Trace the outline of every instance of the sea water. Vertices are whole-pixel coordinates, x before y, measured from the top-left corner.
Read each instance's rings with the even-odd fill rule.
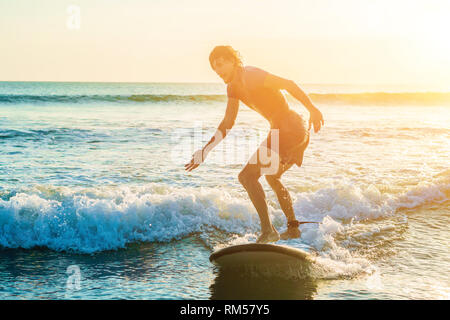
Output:
[[[234,129],[197,169],[189,173],[183,169],[193,152],[209,141],[223,117],[226,106],[225,85],[217,84],[0,82],[0,299],[202,299],[242,298],[269,299],[450,299],[450,262],[448,225],[450,221],[450,93],[428,91],[415,88],[329,85],[301,85],[324,114],[325,125],[319,133],[313,133],[301,168],[293,167],[283,175],[282,181],[291,193],[296,219],[320,222],[301,226],[302,238],[278,243],[304,249],[314,255],[315,261],[308,271],[296,272],[223,272],[209,262],[209,256],[214,250],[228,245],[255,241],[260,228],[258,215],[236,177],[266,135],[270,126],[262,117],[242,104]],[[274,193],[261,177],[274,227],[284,231],[286,221]],[[289,105],[307,120],[308,111],[288,95]]]

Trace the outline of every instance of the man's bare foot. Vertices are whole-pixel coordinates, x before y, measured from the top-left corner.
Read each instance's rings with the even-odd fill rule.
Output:
[[[301,232],[299,228],[299,221],[295,220],[293,221],[288,222],[288,226],[285,232],[283,232],[280,236],[281,239],[284,240],[299,238],[301,237]]]
[[[272,229],[270,232],[266,232],[262,233],[261,234],[256,241],[256,243],[262,243],[275,242],[279,240],[280,240],[280,236],[276,229],[272,227]]]
[[[287,230],[280,235],[280,237],[282,240],[286,240],[290,239],[299,238],[301,237],[301,231],[297,228],[288,228]]]

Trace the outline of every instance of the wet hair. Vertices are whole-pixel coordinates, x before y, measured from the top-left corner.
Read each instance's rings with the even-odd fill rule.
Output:
[[[211,52],[209,56],[209,59],[211,67],[213,68],[213,61],[221,57],[222,57],[226,60],[234,62],[239,66],[242,66],[242,62],[240,54],[237,50],[234,49],[230,46],[216,46]]]

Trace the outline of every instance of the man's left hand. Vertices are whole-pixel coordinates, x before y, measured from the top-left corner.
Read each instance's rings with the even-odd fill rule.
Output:
[[[206,156],[206,152],[203,151],[203,149],[199,149],[201,150],[198,150],[193,154],[192,159],[189,163],[185,164],[185,170],[189,172],[196,168],[205,160]]]
[[[324,121],[322,113],[316,108],[314,107],[310,112],[309,126],[308,131],[310,130],[312,125],[314,126],[314,132],[317,133],[321,128],[324,124]]]

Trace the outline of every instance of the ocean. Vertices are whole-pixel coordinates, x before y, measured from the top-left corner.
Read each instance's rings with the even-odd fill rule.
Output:
[[[209,262],[209,256],[214,250],[233,244],[254,242],[259,231],[259,218],[237,176],[249,157],[266,136],[270,126],[262,117],[241,103],[235,127],[201,166],[188,174],[183,168],[194,152],[209,140],[223,117],[226,106],[225,85],[217,83],[106,83],[0,82],[0,299],[450,299],[450,230],[450,92],[403,86],[301,85],[324,115],[325,125],[319,133],[313,133],[301,168],[293,167],[283,175],[282,181],[291,193],[297,219],[320,222],[301,226],[302,238],[278,243],[304,249],[317,258],[307,273],[296,270],[266,270],[262,272],[224,272]],[[286,221],[273,192],[262,177],[272,221],[279,232],[284,230]],[[289,106],[308,119],[307,110],[288,95]]]

